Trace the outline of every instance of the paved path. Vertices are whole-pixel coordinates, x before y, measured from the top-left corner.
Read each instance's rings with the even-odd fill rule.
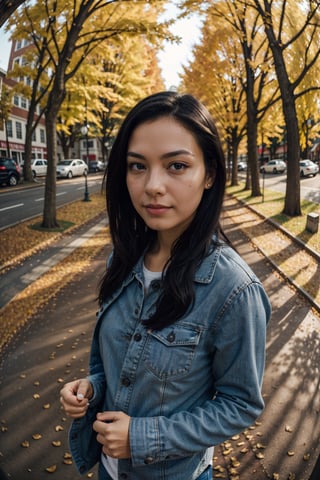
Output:
[[[38,312],[1,355],[0,376],[1,387],[0,401],[1,421],[0,444],[0,464],[7,478],[15,480],[46,480],[50,474],[56,480],[75,480],[78,476],[68,454],[67,432],[71,421],[64,417],[59,405],[59,391],[63,383],[86,374],[91,335],[95,320],[97,282],[104,269],[106,252],[103,253],[81,274],[65,287],[43,310]],[[277,479],[282,480],[309,480],[319,453],[320,419],[319,369],[320,347],[320,320],[304,299],[277,274],[240,231],[237,224],[228,219],[225,224],[225,229],[239,251],[263,282],[270,296],[274,311],[268,332],[267,363],[263,390],[267,408],[255,426],[216,449],[214,478],[249,480]],[[91,478],[97,478],[97,472],[93,469]],[[51,474],[46,469],[51,467],[56,470]]]

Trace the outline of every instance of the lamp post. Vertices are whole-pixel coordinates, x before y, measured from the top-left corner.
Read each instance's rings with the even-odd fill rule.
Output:
[[[89,127],[86,123],[82,128],[81,126],[81,133],[84,137],[85,135],[86,143],[86,162],[89,170],[89,154],[88,135]],[[87,172],[85,174],[85,189],[83,201],[88,202],[90,201],[88,187],[88,183],[87,179],[88,173],[88,169]]]

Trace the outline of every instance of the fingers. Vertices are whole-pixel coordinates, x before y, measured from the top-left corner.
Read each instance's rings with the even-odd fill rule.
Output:
[[[73,418],[79,418],[85,415],[89,404],[88,398],[91,398],[93,394],[92,384],[86,379],[81,379],[68,383],[61,389],[60,394],[60,401],[62,406],[67,414]]]
[[[97,419],[93,424],[93,429],[97,434],[97,441],[102,445],[102,449],[105,454],[114,458],[130,458],[131,456],[129,437],[129,431],[130,417],[123,412],[112,412],[108,411],[97,414]]]

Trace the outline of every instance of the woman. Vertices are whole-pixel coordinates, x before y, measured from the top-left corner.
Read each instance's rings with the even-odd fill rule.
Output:
[[[264,367],[266,325],[270,315],[270,303],[259,280],[229,244],[219,224],[226,179],[225,162],[217,131],[207,109],[193,97],[172,92],[163,92],[148,97],[135,106],[124,121],[111,151],[106,182],[108,216],[114,249],[100,288],[100,309],[93,339],[90,362],[90,376],[67,384],[61,391],[61,401],[65,410],[74,420],[70,435],[71,450],[80,473],[84,473],[99,461],[99,479],[168,480],[202,480],[212,478],[213,447],[252,424],[263,408],[261,384]]]

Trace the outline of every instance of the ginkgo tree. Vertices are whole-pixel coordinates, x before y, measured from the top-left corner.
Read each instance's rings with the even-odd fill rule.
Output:
[[[296,102],[298,98],[303,96],[309,92],[320,92],[320,80],[314,76],[312,85],[301,88],[306,75],[311,73],[319,63],[320,51],[320,2],[312,0],[308,1],[282,0],[275,2],[271,0],[249,0],[260,15],[264,25],[265,32],[273,58],[275,72],[281,93],[281,99],[287,135],[287,178],[284,208],[283,212],[290,216],[296,216],[301,214],[300,194],[300,178],[299,161],[300,157],[299,130]]]
[[[42,227],[47,228],[54,228],[59,225],[56,216],[56,147],[57,143],[56,128],[60,108],[66,97],[67,90],[66,85],[75,75],[84,61],[94,50],[99,44],[107,39],[123,35],[142,35],[153,41],[170,36],[168,29],[169,21],[159,23],[158,16],[162,11],[166,2],[157,0],[142,1],[136,0],[41,0],[23,6],[12,21],[25,37],[33,38],[35,58],[39,57],[40,52],[44,50],[44,61],[50,60],[46,73],[51,81],[47,94],[45,110],[48,161]]]
[[[193,49],[194,58],[183,70],[181,88],[192,93],[204,102],[215,119],[222,136],[225,141],[228,155],[228,163],[231,168],[231,181],[232,185],[237,185],[237,166],[238,148],[246,129],[246,114],[244,96],[241,80],[243,73],[243,64],[237,60],[241,53],[239,44],[230,34],[230,29],[213,25],[208,19],[203,22],[201,41]]]

